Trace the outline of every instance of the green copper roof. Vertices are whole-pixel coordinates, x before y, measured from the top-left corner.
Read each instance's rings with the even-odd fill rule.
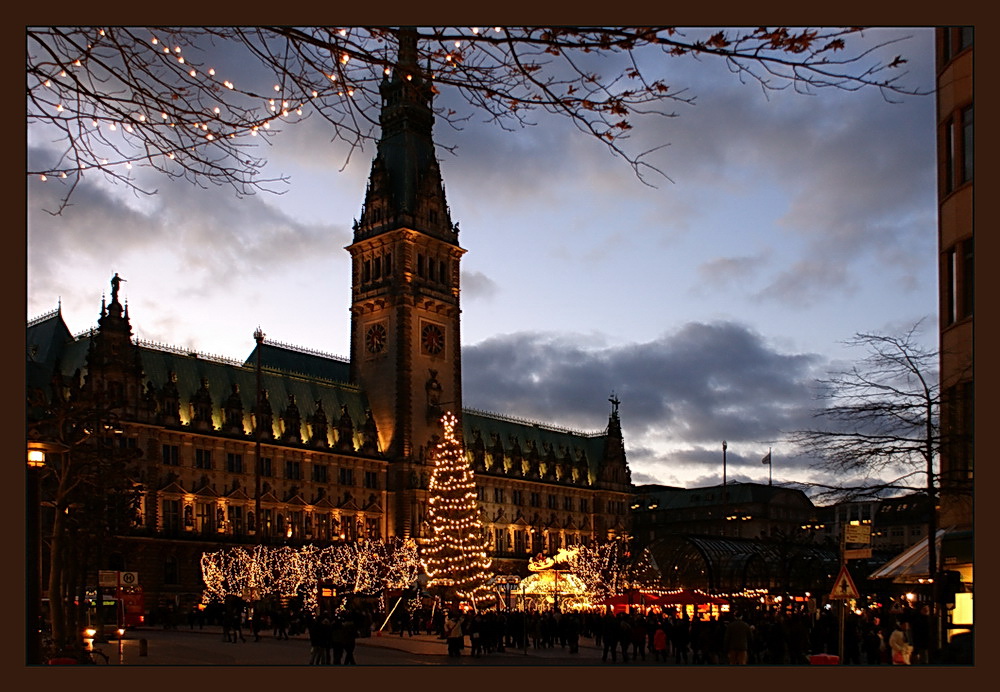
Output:
[[[262,369],[277,370],[286,373],[338,382],[346,383],[350,381],[350,362],[332,355],[272,342],[265,341],[260,348]],[[250,367],[255,367],[258,347],[256,346],[243,364]]]
[[[580,452],[585,453],[589,466],[592,479],[596,477],[599,464],[603,455],[606,435],[602,433],[590,433],[576,432],[540,423],[519,420],[497,414],[469,409],[464,409],[462,415],[462,422],[465,446],[471,445],[478,430],[487,449],[492,446],[492,434],[498,434],[508,455],[512,446],[511,436],[515,436],[520,444],[523,454],[527,454],[529,441],[534,441],[541,459],[545,454],[544,443],[553,447],[557,459],[562,459],[564,447],[569,449],[572,460],[576,460]]]

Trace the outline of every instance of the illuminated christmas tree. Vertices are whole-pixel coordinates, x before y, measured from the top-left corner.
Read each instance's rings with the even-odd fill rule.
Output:
[[[488,540],[481,525],[474,476],[460,444],[454,435],[455,416],[449,412],[442,417],[444,437],[431,452],[430,458],[434,465],[428,488],[427,520],[431,530],[429,539],[421,548],[421,563],[429,579],[428,588],[440,588],[448,596],[470,600],[475,608],[476,599],[483,595],[491,561],[487,554]]]

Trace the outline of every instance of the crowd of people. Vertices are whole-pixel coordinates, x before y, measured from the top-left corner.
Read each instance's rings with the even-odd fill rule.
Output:
[[[484,657],[509,650],[561,648],[571,655],[579,653],[582,639],[601,650],[602,662],[690,665],[805,665],[814,655],[839,653],[839,623],[835,609],[787,613],[737,606],[729,613],[689,617],[686,613],[575,611],[447,611],[433,606],[411,610],[403,606],[392,609],[389,616],[377,611],[352,610],[312,615],[303,610],[235,608],[209,609],[188,618],[191,629],[206,622],[221,624],[226,642],[258,641],[268,633],[277,640],[308,632],[310,665],[353,665],[356,639],[380,630],[387,636],[411,637],[423,633],[447,640],[448,656]],[[931,619],[928,606],[911,607],[894,605],[881,611],[849,612],[844,619],[843,665],[913,665],[930,663]]]

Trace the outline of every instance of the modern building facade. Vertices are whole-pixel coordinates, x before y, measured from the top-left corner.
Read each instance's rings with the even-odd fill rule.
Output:
[[[941,427],[939,526],[946,530],[941,544],[941,569],[960,573],[962,589],[971,592],[973,580],[972,538],[975,453],[974,444],[973,300],[974,296],[974,158],[973,91],[974,31],[972,26],[938,28],[936,32],[937,64],[937,121],[939,200],[938,246],[939,250]]]
[[[326,542],[424,537],[430,458],[445,410],[460,416],[462,441],[475,471],[483,524],[491,539],[496,571],[525,573],[528,556],[570,544],[607,540],[628,532],[631,481],[615,398],[604,431],[588,434],[462,406],[462,385],[459,227],[452,219],[432,141],[432,87],[415,63],[415,34],[403,33],[397,67],[382,83],[381,136],[352,245],[351,344],[349,360],[260,338],[246,361],[228,360],[134,339],[128,306],[119,296],[119,276],[112,278],[111,301],[102,298],[97,329],[73,336],[58,309],[27,324],[28,396],[105,397],[115,414],[119,445],[137,450],[141,501],[133,530],[121,536],[99,569],[137,571],[147,592],[180,604],[200,595],[199,554],[232,544]]]

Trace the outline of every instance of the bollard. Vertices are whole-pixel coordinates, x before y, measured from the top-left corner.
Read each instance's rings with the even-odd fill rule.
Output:
[[[139,656],[144,657],[148,655],[148,640],[142,637],[139,641]]]

